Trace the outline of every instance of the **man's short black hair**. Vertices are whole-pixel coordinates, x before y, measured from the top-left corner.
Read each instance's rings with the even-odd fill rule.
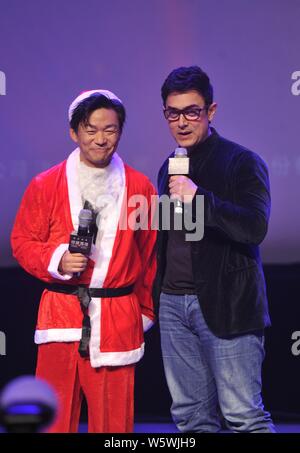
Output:
[[[197,91],[200,95],[202,95],[205,101],[205,105],[208,107],[213,101],[213,88],[211,84],[208,76],[200,67],[196,66],[191,66],[189,67],[180,67],[176,69],[171,72],[166,79],[161,89],[161,94],[164,106],[166,105],[166,100],[169,94],[176,92],[183,93],[188,91],[193,90]]]
[[[72,117],[70,123],[70,127],[77,133],[80,124],[87,125],[91,114],[96,110],[101,108],[110,109],[114,110],[117,114],[119,123],[120,131],[122,131],[126,116],[126,112],[124,107],[122,103],[115,99],[110,99],[100,93],[95,93],[86,98],[77,105],[72,114]]]

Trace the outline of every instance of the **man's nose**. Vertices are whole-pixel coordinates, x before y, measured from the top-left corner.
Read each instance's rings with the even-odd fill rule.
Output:
[[[106,142],[106,137],[104,132],[102,131],[98,131],[95,136],[94,139],[95,143],[99,145],[100,146],[105,144]]]
[[[178,121],[178,125],[180,128],[184,128],[186,127],[188,123],[186,119],[183,114],[184,113],[180,113]]]

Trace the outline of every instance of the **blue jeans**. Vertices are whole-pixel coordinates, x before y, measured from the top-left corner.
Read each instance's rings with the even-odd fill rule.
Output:
[[[226,426],[234,432],[276,432],[269,413],[264,410],[261,395],[261,369],[264,356],[264,337],[253,334],[247,334],[227,339],[216,337],[209,329],[203,317],[197,296],[193,295],[173,295],[162,293],[160,300],[160,310],[159,315],[162,353],[165,373],[172,400],[171,413],[174,421],[180,431],[185,432],[216,432],[221,429],[220,414],[224,417]]]

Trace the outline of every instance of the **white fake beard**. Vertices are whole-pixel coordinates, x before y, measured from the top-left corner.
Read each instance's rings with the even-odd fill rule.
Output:
[[[95,211],[99,213],[100,219],[105,219],[109,214],[110,210],[116,206],[123,186],[122,174],[116,162],[115,155],[114,155],[109,165],[104,168],[99,168],[89,167],[80,161],[79,166],[79,182],[83,201],[89,201]],[[98,223],[98,227],[100,230],[100,226]]]

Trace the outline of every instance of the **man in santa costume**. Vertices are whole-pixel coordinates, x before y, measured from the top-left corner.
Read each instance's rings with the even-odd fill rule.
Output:
[[[86,398],[88,409],[88,432],[131,432],[133,428],[134,390],[134,374],[135,364],[144,355],[144,341],[143,332],[153,325],[154,315],[151,293],[156,264],[154,254],[156,231],[151,228],[151,201],[155,195],[155,189],[147,177],[125,164],[116,152],[125,119],[125,109],[119,98],[108,90],[92,90],[81,94],[72,103],[69,109],[70,136],[79,145],[65,161],[35,177],[28,186],[21,203],[12,232],[12,246],[14,255],[24,269],[48,284],[41,297],[34,341],[39,345],[36,375],[52,384],[58,395],[60,408],[51,432],[77,432],[82,396]],[[72,253],[68,250],[70,233],[78,231],[79,213],[87,205],[97,222],[94,226],[94,243],[89,257],[79,253]],[[133,220],[136,213],[135,199],[142,201],[135,224]]]

